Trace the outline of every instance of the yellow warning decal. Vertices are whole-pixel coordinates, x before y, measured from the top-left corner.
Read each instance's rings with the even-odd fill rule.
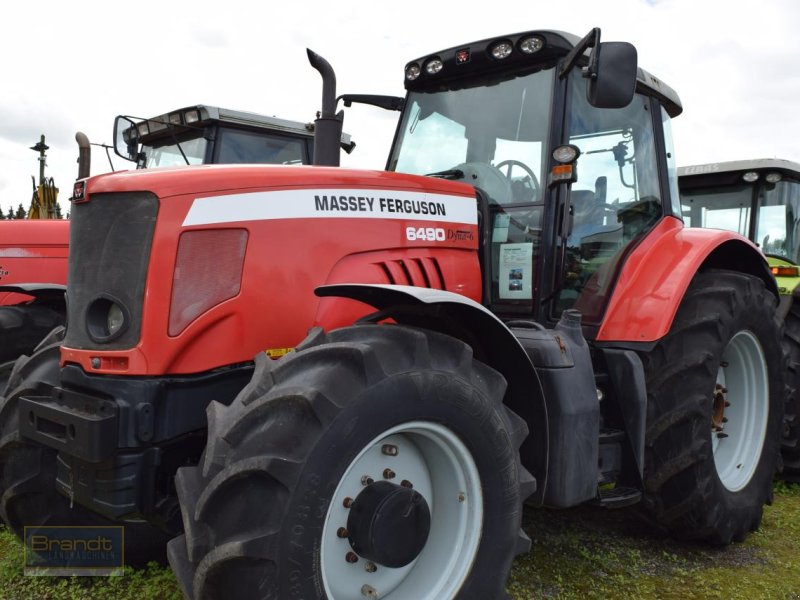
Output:
[[[270,358],[274,359],[279,358],[289,353],[294,351],[294,348],[276,348],[270,349],[265,350],[266,355]]]

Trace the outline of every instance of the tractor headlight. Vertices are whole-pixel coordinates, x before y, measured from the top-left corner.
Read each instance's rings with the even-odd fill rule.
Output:
[[[115,299],[108,296],[103,296],[95,299],[89,306],[87,310],[86,320],[87,332],[92,340],[99,343],[107,343],[121,336],[127,330],[130,320],[128,311],[122,304]]]
[[[534,36],[522,39],[519,44],[519,47],[522,52],[526,54],[533,54],[541,50],[544,46],[544,42],[541,38]]]
[[[419,65],[415,63],[412,63],[407,66],[405,70],[405,76],[407,80],[412,81],[416,80],[420,76],[421,72]]]
[[[436,57],[427,62],[425,66],[426,72],[430,75],[434,75],[439,73],[443,68],[443,62],[440,58]]]
[[[769,183],[775,183],[779,182],[782,178],[781,174],[777,172],[772,172],[767,174],[765,179]]]
[[[504,59],[508,57],[512,54],[513,48],[512,44],[507,41],[501,41],[494,44],[491,49],[491,53],[494,58],[500,60]]]
[[[750,172],[747,172],[742,175],[742,179],[746,182],[751,183],[749,182],[754,182],[759,178],[759,174],[757,172],[753,171],[748,171]]]

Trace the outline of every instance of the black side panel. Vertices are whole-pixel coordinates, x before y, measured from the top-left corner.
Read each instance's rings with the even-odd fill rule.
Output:
[[[68,280],[68,326],[64,344],[70,348],[114,350],[134,347],[139,341],[144,288],[152,240],[158,209],[158,198],[147,192],[93,194],[88,202],[73,204],[71,212],[70,250]],[[108,297],[125,306],[130,316],[130,326],[113,341],[101,344],[94,341],[88,335],[86,320],[87,310],[91,303],[100,296]]]

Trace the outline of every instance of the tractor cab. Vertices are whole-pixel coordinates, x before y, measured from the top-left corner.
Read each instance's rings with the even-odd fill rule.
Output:
[[[311,164],[313,156],[314,125],[246,112],[201,105],[197,105],[146,119],[119,115],[114,122],[114,150],[121,158],[136,162],[138,168],[147,168],[186,165],[227,163],[232,164],[250,163],[265,164]],[[341,134],[340,147],[349,153],[355,146],[348,134]]]
[[[798,266],[800,262],[800,164],[786,160],[774,159],[758,159],[688,166],[679,168],[679,177],[682,215],[686,226],[731,230],[745,236],[758,245],[766,256],[782,296],[789,296],[800,281]]]
[[[664,216],[677,213],[677,187],[670,132],[670,118],[682,112],[677,94],[636,66],[636,54],[625,55],[627,43],[599,43],[596,29],[582,40],[567,33],[541,31],[485,40],[410,61],[405,70],[406,104],[386,169],[466,182],[476,187],[481,201],[484,273],[486,281],[485,303],[502,316],[531,315],[541,321],[553,321],[567,308],[580,308],[585,323],[598,323],[602,318],[618,264],[635,244]]]

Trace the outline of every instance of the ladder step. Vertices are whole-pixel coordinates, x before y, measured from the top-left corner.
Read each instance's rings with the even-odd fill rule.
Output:
[[[618,486],[611,489],[599,489],[597,503],[604,508],[613,509],[625,507],[639,502],[641,498],[641,491],[635,488]]]
[[[601,428],[599,436],[599,443],[602,444],[618,443],[622,441],[625,436],[625,432],[619,429]]]

